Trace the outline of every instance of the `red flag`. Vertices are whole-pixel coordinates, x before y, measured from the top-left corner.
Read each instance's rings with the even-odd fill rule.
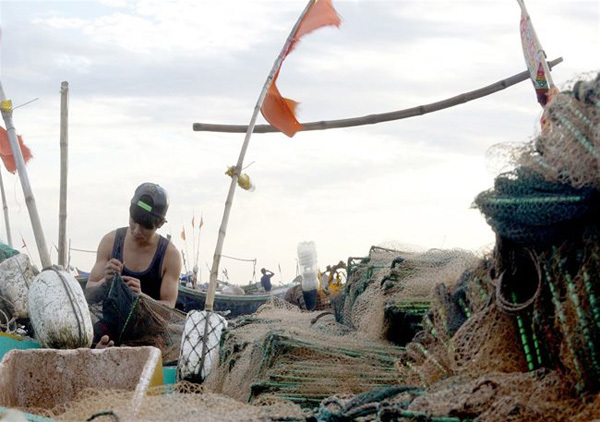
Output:
[[[185,228],[183,228],[181,234],[181,236],[182,240],[186,241]]]
[[[191,223],[192,228],[194,228],[194,224],[195,216],[193,216]]]
[[[199,224],[199,228],[201,228],[202,227],[204,223],[203,224],[203,219],[201,215],[201,219]]]
[[[8,135],[7,131],[4,128],[0,127],[0,156],[5,166],[8,171],[14,174],[16,171],[16,166]],[[32,154],[29,148],[24,144],[21,136],[17,136],[18,141],[25,164],[32,158]]]
[[[276,86],[276,81],[279,74],[279,69],[275,75],[264,100],[261,111],[265,119],[274,127],[289,137],[293,137],[296,132],[302,129],[302,125],[297,120],[295,116],[295,110],[298,103],[292,100],[282,97]],[[294,49],[296,44],[301,37],[323,26],[334,25],[338,27],[341,23],[340,17],[335,10],[332,4],[332,0],[314,0],[306,13],[302,19],[296,31],[292,36],[292,41],[284,54],[284,58]]]

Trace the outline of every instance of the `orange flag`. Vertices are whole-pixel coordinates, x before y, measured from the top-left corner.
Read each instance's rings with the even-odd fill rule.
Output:
[[[302,125],[297,120],[295,116],[296,107],[298,103],[292,100],[282,97],[276,86],[276,81],[279,74],[279,69],[275,75],[264,100],[261,111],[265,119],[274,127],[289,137],[293,137],[296,132],[302,129]],[[283,53],[285,58],[294,49],[296,44],[301,37],[323,26],[336,25],[338,28],[341,23],[341,19],[335,10],[332,4],[332,0],[314,0],[309,9],[301,21],[296,31],[292,36],[292,41],[287,50]]]
[[[8,171],[14,174],[16,171],[16,166],[7,131],[4,128],[0,127],[0,156],[5,166]],[[24,144],[21,136],[17,136],[18,141],[25,164],[32,158],[32,154],[29,148]]]
[[[182,241],[183,240],[185,241],[186,240],[185,229],[186,228],[183,228],[181,234]]]

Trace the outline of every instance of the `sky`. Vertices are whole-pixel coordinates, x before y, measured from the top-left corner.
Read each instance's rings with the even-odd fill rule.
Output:
[[[52,261],[57,264],[60,178],[60,85],[69,82],[67,237],[71,248],[70,264],[86,271],[93,266],[97,245],[106,232],[127,225],[129,200],[139,183],[150,181],[165,187],[171,199],[166,224],[159,230],[183,252],[187,268],[198,262],[202,282],[207,281],[230,182],[225,169],[237,162],[244,135],[192,131],[193,122],[248,125],[264,82],[290,31],[307,2],[303,0],[252,1],[145,0],[0,1],[0,81],[15,107],[13,123],[34,155],[26,168]],[[404,249],[459,248],[482,254],[493,247],[494,234],[472,203],[477,194],[492,187],[495,175],[502,169],[501,146],[529,142],[539,130],[540,108],[529,80],[492,95],[442,111],[408,119],[351,128],[300,132],[291,139],[280,133],[252,135],[244,164],[256,187],[255,191],[236,190],[223,249],[219,278],[239,285],[257,280],[262,266],[275,272],[274,282],[289,282],[297,275],[297,244],[314,240],[320,267],[367,255],[372,244]],[[300,102],[297,115],[300,122],[340,119],[388,112],[430,103],[483,87],[526,70],[519,33],[520,9],[516,0],[333,0],[342,21],[341,27],[322,28],[304,37],[283,64],[277,84],[282,95]],[[526,5],[548,59],[564,58],[551,74],[559,89],[600,68],[600,0],[527,0]],[[29,254],[38,266],[39,256],[19,178],[1,169],[14,248]],[[0,236],[7,241],[4,224]],[[187,242],[180,237],[185,228]]]

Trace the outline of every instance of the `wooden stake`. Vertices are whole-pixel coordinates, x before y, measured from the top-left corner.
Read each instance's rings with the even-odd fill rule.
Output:
[[[521,82],[528,80],[531,77],[529,71],[525,71],[505,79],[484,87],[457,95],[441,101],[401,110],[352,118],[324,121],[301,123],[302,127],[301,131],[320,130],[350,127],[380,123],[389,121],[398,120],[434,112],[468,102],[494,93]],[[248,131],[248,126],[242,125],[234,125],[203,123],[193,123],[193,131],[201,131],[235,133],[242,133]],[[256,125],[253,130],[254,133],[270,133],[279,132],[277,129],[267,124]],[[563,61],[562,56],[547,63],[550,69]]]
[[[13,155],[28,209],[31,222],[39,254],[42,267],[46,268],[52,265],[48,251],[33,193],[28,178],[22,153],[17,139],[16,130],[13,123],[12,117],[13,109],[11,100],[6,99],[6,96],[0,81],[0,110],[5,123]]]
[[[58,265],[68,270],[67,251],[66,225],[67,217],[67,187],[68,165],[68,102],[69,86],[68,82],[64,81],[61,84],[61,113],[60,136],[61,166],[60,183],[59,226],[58,249]]]

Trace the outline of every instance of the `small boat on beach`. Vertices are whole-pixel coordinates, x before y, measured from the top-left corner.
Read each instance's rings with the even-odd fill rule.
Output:
[[[254,313],[258,308],[269,300],[273,296],[283,298],[288,289],[296,285],[291,283],[283,286],[274,286],[270,292],[255,292],[242,295],[234,294],[226,294],[222,292],[216,292],[213,307],[214,311],[222,312],[229,311],[228,317],[234,317],[242,315]],[[206,290],[201,290],[189,288],[183,285],[180,285],[176,304],[176,308],[186,313],[192,310],[203,310],[204,308],[207,294]]]

